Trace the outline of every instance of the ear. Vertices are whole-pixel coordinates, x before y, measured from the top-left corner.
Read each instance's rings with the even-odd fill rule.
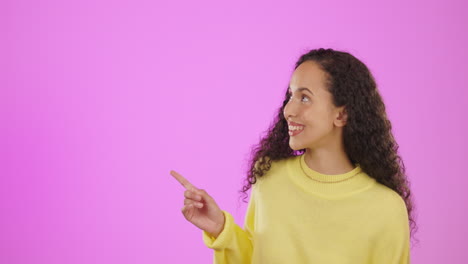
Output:
[[[342,127],[346,125],[347,119],[348,118],[345,106],[344,106],[337,108],[336,115],[336,119],[335,117],[334,124],[338,127]]]

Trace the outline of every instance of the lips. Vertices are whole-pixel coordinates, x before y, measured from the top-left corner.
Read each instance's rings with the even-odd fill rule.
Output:
[[[303,131],[305,126],[301,124],[294,122],[290,121],[289,123],[288,121],[288,133],[291,137],[295,136],[299,134]]]
[[[292,122],[288,122],[289,125],[296,126],[305,126],[303,125],[298,123]]]

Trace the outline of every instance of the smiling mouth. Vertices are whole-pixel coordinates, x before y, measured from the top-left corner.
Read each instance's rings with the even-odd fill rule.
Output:
[[[299,134],[304,130],[304,126],[289,126],[289,130],[288,132],[289,136],[295,136]]]

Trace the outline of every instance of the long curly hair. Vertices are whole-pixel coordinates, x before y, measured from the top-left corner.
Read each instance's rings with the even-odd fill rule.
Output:
[[[333,98],[333,103],[337,108],[346,104],[347,122],[343,129],[345,151],[353,164],[359,163],[361,167],[369,176],[374,178],[380,183],[394,190],[404,199],[408,212],[411,235],[414,239],[414,233],[417,229],[414,214],[415,207],[411,194],[410,185],[405,173],[405,167],[403,161],[397,152],[399,147],[391,133],[392,126],[387,117],[383,100],[377,89],[375,80],[366,65],[352,55],[346,52],[320,48],[311,50],[301,56],[295,65],[295,69],[305,61],[313,61],[319,65],[321,69],[327,73],[327,88]],[[274,120],[268,129],[266,135],[261,138],[259,143],[251,148],[250,159],[248,165],[247,176],[244,180],[245,184],[240,192],[244,197],[244,203],[248,196],[247,191],[256,183],[257,177],[262,177],[271,168],[271,162],[285,159],[305,153],[305,149],[296,150],[290,149],[289,142],[288,125],[283,113],[284,109],[290,98],[289,94],[286,88],[283,104],[279,109]]]

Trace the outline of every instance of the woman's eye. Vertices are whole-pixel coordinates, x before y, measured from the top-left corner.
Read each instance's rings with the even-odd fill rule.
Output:
[[[302,100],[303,98],[306,98],[308,100],[304,102],[309,102],[310,101],[309,98],[306,96],[305,95],[301,95],[301,100],[303,103],[304,101]],[[291,101],[293,97],[292,95],[289,95],[289,101]]]

